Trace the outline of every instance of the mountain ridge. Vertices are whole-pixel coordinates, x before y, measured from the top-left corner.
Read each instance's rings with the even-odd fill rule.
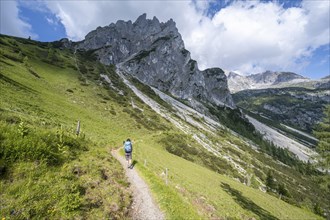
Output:
[[[200,71],[197,62],[190,57],[190,52],[185,49],[183,40],[176,26],[175,22],[171,19],[165,23],[160,22],[155,16],[152,20],[146,18],[146,14],[142,14],[133,24],[131,21],[118,21],[107,26],[103,27],[99,27],[95,30],[88,33],[83,41],[77,42],[75,48],[85,50],[93,50],[100,62],[107,65],[113,64],[125,72],[137,78],[143,82],[164,92],[168,92],[177,98],[184,99],[197,107],[196,102],[204,102],[222,106],[225,105],[235,109],[235,106],[228,88],[227,79],[222,69],[218,68],[212,68]]]
[[[330,79],[329,77],[325,77],[319,80],[312,80],[295,73],[291,72],[283,72],[269,71],[269,70],[264,72],[255,74],[247,75],[249,76],[244,76],[232,71],[226,73],[228,81],[228,85],[231,93],[235,93],[243,90],[256,89],[278,88],[289,87],[294,87],[317,88],[327,88]]]

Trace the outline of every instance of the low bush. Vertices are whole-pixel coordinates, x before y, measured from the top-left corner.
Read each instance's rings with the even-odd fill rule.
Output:
[[[39,131],[30,128],[22,122],[19,125],[15,124],[9,125],[0,121],[0,128],[2,131],[0,138],[0,159],[5,160],[8,164],[18,161],[43,161],[50,165],[58,165],[75,156],[81,151],[84,151],[88,149],[88,141],[83,137],[77,137],[61,129],[56,132],[52,131]]]

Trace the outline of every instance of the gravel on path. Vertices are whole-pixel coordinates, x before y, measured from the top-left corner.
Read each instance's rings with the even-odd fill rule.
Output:
[[[131,208],[132,215],[132,219],[137,220],[160,220],[165,219],[164,215],[161,211],[158,206],[153,199],[150,192],[149,188],[142,178],[138,174],[134,168],[132,169],[127,168],[127,162],[124,157],[120,156],[118,150],[114,150],[110,152],[122,165],[126,171],[127,180],[131,183],[130,187],[133,193],[133,202]]]

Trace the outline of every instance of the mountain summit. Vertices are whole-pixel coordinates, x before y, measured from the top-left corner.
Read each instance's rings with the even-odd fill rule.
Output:
[[[190,57],[190,52],[185,49],[184,43],[175,23],[172,19],[164,23],[160,22],[156,17],[148,20],[146,14],[142,14],[135,22],[121,20],[104,27],[99,27],[95,30],[87,34],[84,40],[78,43],[76,49],[93,50],[102,63],[107,65],[112,64],[116,65],[119,71],[126,73],[137,78],[142,82],[158,89],[164,92],[168,92],[177,98],[189,101],[191,105],[196,106],[201,102],[217,105],[225,105],[231,107],[235,107],[233,100],[228,88],[227,78],[222,69],[218,68],[207,69],[203,71],[199,70],[197,62]]]

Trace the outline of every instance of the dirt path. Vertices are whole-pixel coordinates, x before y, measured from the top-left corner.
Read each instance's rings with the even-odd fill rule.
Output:
[[[164,215],[154,201],[152,197],[149,189],[147,185],[138,174],[135,169],[127,169],[127,162],[124,157],[120,156],[118,150],[113,150],[111,153],[122,165],[126,171],[126,175],[128,179],[131,184],[131,189],[133,193],[132,215],[133,220],[160,220],[164,219]]]

